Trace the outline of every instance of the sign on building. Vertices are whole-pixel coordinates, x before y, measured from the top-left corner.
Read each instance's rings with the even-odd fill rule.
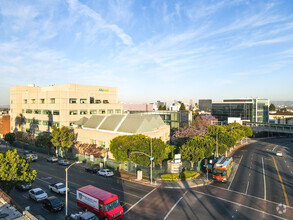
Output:
[[[180,163],[181,161],[181,154],[175,154],[175,163]]]

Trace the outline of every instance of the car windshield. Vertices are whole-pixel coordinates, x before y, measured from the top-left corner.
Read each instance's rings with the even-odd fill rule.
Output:
[[[58,189],[65,188],[65,185],[63,184],[59,184],[61,185],[57,185],[57,187]]]
[[[39,190],[35,192],[36,195],[40,195],[44,193],[44,191],[43,190]]]
[[[213,174],[219,176],[226,176],[226,171],[222,169],[213,169]]]
[[[51,204],[54,206],[60,204],[60,200],[57,198],[53,198],[51,199],[50,200]]]
[[[119,206],[120,206],[120,204],[119,199],[118,199],[114,201],[105,205],[106,212],[107,211],[109,211]]]

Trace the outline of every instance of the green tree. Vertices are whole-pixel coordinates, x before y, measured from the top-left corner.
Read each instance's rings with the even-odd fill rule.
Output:
[[[148,155],[151,155],[150,146],[150,138],[144,135],[138,134],[140,135],[129,135],[119,136],[111,140],[110,147],[110,151],[117,162],[132,162],[146,166],[150,166],[150,158],[140,153],[132,153],[135,152],[142,152]],[[153,138],[152,140],[152,155],[154,158],[154,164],[161,164],[163,160],[168,159],[170,154],[174,148],[169,145],[164,143],[161,139]]]
[[[30,183],[34,182],[35,179],[37,174],[36,170],[31,170],[30,165],[30,160],[27,160],[22,157],[18,155],[16,150],[12,151],[8,150],[5,154],[1,153],[0,154],[0,186],[8,195],[18,182],[19,183],[29,182]]]
[[[205,158],[209,158],[212,154],[215,148],[215,141],[212,137],[206,136],[197,136],[195,137],[189,138],[186,143],[187,144],[182,145],[180,151],[182,158],[190,161],[191,163],[191,167],[193,167],[193,163],[196,162],[200,161]]]
[[[251,137],[253,134],[253,132],[251,128],[247,126],[242,126],[241,128],[245,133],[245,137]]]
[[[269,109],[269,111],[276,111],[276,108],[274,104],[270,104]]]
[[[185,103],[181,103],[181,105],[179,109],[181,111],[187,110],[186,109],[186,108],[184,104]]]
[[[73,135],[74,135],[72,131],[70,131],[68,127],[62,126],[62,128],[61,129],[56,127],[57,126],[53,126],[52,129],[51,138],[52,136],[51,142],[56,148],[57,152],[61,151],[61,156],[63,156],[63,152],[65,151],[66,152],[69,147],[73,144]]]
[[[11,145],[15,142],[15,134],[13,133],[7,133],[4,138],[5,141],[9,142],[10,146]]]
[[[43,134],[39,134],[37,138],[36,137],[35,145],[41,147],[45,147],[49,149],[50,149],[54,146],[53,145],[51,141],[52,137],[49,133],[41,133]]]
[[[220,133],[218,137],[218,142],[222,144],[224,144],[229,148],[233,147],[233,145],[234,147],[237,141],[237,136],[236,138],[235,134],[228,132],[224,132],[226,133]]]

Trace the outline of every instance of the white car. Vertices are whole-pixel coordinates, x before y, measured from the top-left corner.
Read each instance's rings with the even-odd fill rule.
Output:
[[[29,190],[29,197],[34,200],[37,201],[41,201],[47,198],[48,196],[46,192],[45,192],[40,188],[37,188]]]
[[[70,165],[69,161],[63,160],[59,160],[58,163],[60,165],[66,166]]]
[[[112,171],[108,169],[102,169],[98,171],[98,174],[104,176],[108,176],[106,177],[110,176],[113,176],[114,175],[113,171]]]
[[[31,161],[37,161],[38,157],[38,155],[36,154],[30,153],[25,155],[26,160],[29,160],[27,159],[31,158]]]
[[[282,157],[283,156],[281,151],[277,151],[276,154],[276,156],[278,156]]]
[[[52,162],[53,163],[58,161],[58,158],[57,158],[53,156],[48,158],[47,159],[48,162]]]
[[[61,194],[65,194],[66,192],[66,186],[62,183],[54,183],[52,184],[51,184],[48,186],[51,191]],[[68,187],[67,192],[69,192],[69,188]]]

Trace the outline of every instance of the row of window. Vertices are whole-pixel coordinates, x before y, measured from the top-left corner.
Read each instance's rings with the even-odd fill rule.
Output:
[[[105,104],[109,104],[109,102],[110,101],[106,100],[95,99],[91,97],[90,100],[90,104],[98,104],[102,103]],[[69,101],[70,104],[74,104],[78,103],[78,99],[76,98],[70,98]],[[82,104],[86,104],[88,103],[88,99],[79,99],[79,103]],[[50,98],[49,101],[50,99],[49,103],[51,104],[55,104],[55,98]],[[45,104],[45,99],[40,99],[39,102],[39,104]],[[32,104],[36,104],[36,99],[31,99],[30,102]],[[28,99],[24,99],[24,104],[28,104]],[[11,104],[13,104],[13,100],[11,100]]]
[[[60,113],[60,111],[58,110],[52,110],[54,111],[49,110],[45,110],[33,109],[35,110],[29,109],[22,109],[22,113],[33,114],[31,113],[36,114],[40,114],[51,115],[51,114],[55,115],[59,115]]]
[[[49,110],[45,110],[33,109],[35,110],[29,109],[22,109],[22,113],[33,114],[37,114],[54,115],[60,115],[60,111],[58,110],[52,110],[54,111]],[[102,114],[106,114],[106,110],[104,109],[99,109],[98,111],[95,109],[93,109],[89,111],[90,114],[98,114],[96,113]],[[78,110],[70,110],[69,113],[69,115],[78,115]],[[79,113],[81,115],[87,115],[88,113],[88,110],[80,110]],[[114,110],[112,109],[108,109],[107,112],[107,114],[114,114]],[[115,109],[115,114],[121,114],[121,109]]]
[[[106,142],[104,141],[98,141],[94,139],[91,139],[91,143],[95,145],[97,145],[103,148],[107,147],[106,146]]]
[[[60,123],[58,122],[52,121],[54,122],[43,120],[43,121],[35,119],[25,119],[25,122],[31,124],[39,125],[54,126],[59,127],[60,125]]]
[[[102,114],[106,114],[106,110],[104,109],[99,109],[97,113],[97,110],[95,109],[91,110],[89,112],[91,114],[98,114],[96,113]],[[69,113],[71,115],[78,115],[78,110],[70,110]],[[80,110],[79,113],[81,115],[87,115],[88,113],[88,110]],[[114,110],[112,109],[108,109],[107,112],[107,114],[114,114]],[[115,114],[121,114],[121,109],[115,109]]]

